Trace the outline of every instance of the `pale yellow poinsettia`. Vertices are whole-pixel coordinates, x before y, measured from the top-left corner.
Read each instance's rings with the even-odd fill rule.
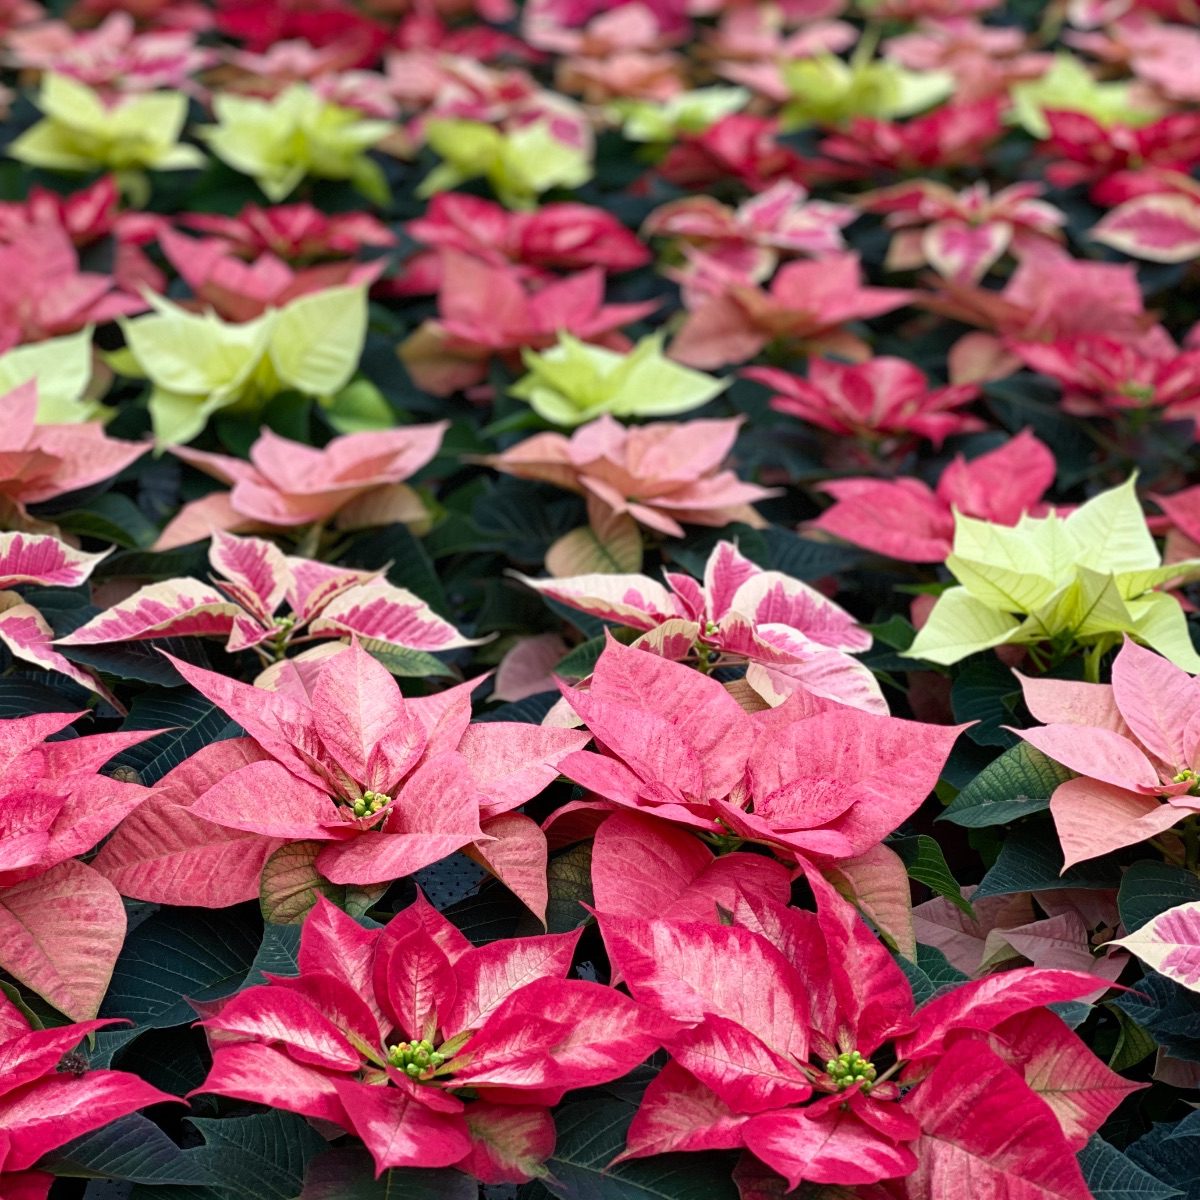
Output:
[[[640,142],[670,142],[681,135],[702,133],[720,119],[739,111],[749,102],[751,95],[746,88],[732,86],[713,86],[679,93],[661,101],[619,100],[613,102],[612,109],[622,120],[622,132],[627,139]]]
[[[1001,644],[1048,644],[1057,651],[1088,647],[1092,662],[1128,634],[1192,673],[1200,672],[1200,659],[1189,637],[1185,614],[1175,596],[1152,589],[1173,578],[1200,576],[1200,559],[1165,565],[1147,526],[1132,476],[1125,484],[1101,493],[1066,516],[1024,517],[1012,528],[955,514],[954,550],[945,563],[960,585],[943,593],[905,656],[945,665]]]
[[[0,395],[6,394],[18,386],[31,380],[36,381],[38,394],[37,422],[41,424],[73,424],[111,415],[111,411],[87,394],[93,368],[91,326],[72,334],[15,347],[0,356]]]
[[[696,409],[717,396],[731,382],[679,365],[663,355],[661,334],[644,338],[627,354],[583,342],[562,331],[555,346],[541,353],[525,350],[522,359],[529,372],[512,386],[509,393],[528,402],[542,418],[561,427],[575,427],[606,413],[619,417],[665,417]]]
[[[199,148],[178,142],[187,117],[188,98],[180,92],[164,91],[125,95],[107,104],[94,89],[70,77],[49,73],[44,76],[36,102],[44,117],[11,143],[8,152],[14,158],[37,167],[66,171],[88,171],[106,169],[122,173],[146,170],[172,170],[201,167],[207,159]]]
[[[1049,69],[1036,80],[1017,83],[1010,88],[1011,119],[1036,138],[1043,139],[1049,136],[1050,128],[1045,115],[1046,111],[1063,111],[1086,115],[1106,127],[1118,124],[1136,127],[1149,123],[1162,113],[1144,102],[1136,101],[1131,82],[1100,82],[1085,64],[1071,54],[1058,53]]]
[[[592,178],[591,148],[569,145],[554,135],[548,116],[508,131],[484,122],[465,119],[431,119],[424,128],[426,143],[443,160],[420,184],[417,193],[422,199],[475,178],[486,178],[500,202],[513,209],[533,207],[541,194],[555,187],[578,188]]]
[[[331,397],[347,384],[358,363],[366,336],[367,310],[365,286],[333,288],[303,296],[246,323],[229,323],[210,312],[189,312],[160,297],[153,297],[154,313],[121,320],[127,348],[108,359],[120,373],[149,379],[154,386],[148,403],[158,446],[187,443],[203,429],[210,415],[220,410],[253,411],[280,392],[288,389],[321,399]]]
[[[813,124],[838,125],[859,116],[887,120],[911,115],[940,103],[953,92],[954,78],[942,71],[910,71],[891,61],[871,58],[874,49],[864,43],[864,49],[847,61],[828,53],[785,63],[782,68],[783,78],[793,97],[783,108],[784,128],[793,129]]]
[[[272,202],[283,201],[305,177],[349,181],[374,202],[387,203],[389,191],[380,166],[366,154],[393,130],[392,122],[366,118],[359,112],[324,99],[307,84],[295,83],[270,100],[224,92],[213,97],[213,110],[219,124],[199,129],[216,155],[234,169],[252,177]]]

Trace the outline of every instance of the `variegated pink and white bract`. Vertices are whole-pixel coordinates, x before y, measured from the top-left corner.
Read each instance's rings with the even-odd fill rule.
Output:
[[[870,649],[873,640],[846,611],[812,587],[780,572],[763,570],[740,553],[733,543],[721,540],[710,554],[702,582],[680,572],[665,572],[666,586],[644,575],[599,574],[540,580],[519,577],[548,599],[643,632],[634,645],[675,660],[701,658],[707,670],[718,663],[748,662],[747,681],[770,704],[782,703],[793,691],[801,691],[884,715],[888,709],[873,673],[850,655]]]
[[[317,876],[335,884],[370,886],[391,882],[463,849],[499,878],[541,918],[547,899],[545,838],[534,821],[516,810],[556,778],[561,760],[586,743],[586,733],[507,722],[471,723],[470,682],[428,697],[405,699],[392,675],[355,642],[313,663],[287,661],[272,692],[172,659],[179,673],[194,687],[241,725],[248,736],[209,744],[164,779],[165,790],[146,812],[127,822],[105,846],[94,864],[127,895],[160,903],[222,906],[258,896],[263,863],[278,848],[300,842],[310,844]]]
[[[86,583],[95,567],[108,553],[92,554],[75,549],[53,535],[0,532],[0,640],[16,658],[45,669],[59,672],[85,688],[117,703],[96,676],[67,658],[53,646],[55,635],[50,624],[30,599],[14,589],[24,587],[77,587]]]
[[[380,573],[335,567],[313,560],[285,555],[269,541],[216,532],[208,557],[216,575],[211,585],[188,577],[148,585],[101,613],[57,643],[73,646],[185,636],[224,636],[228,652],[254,648],[265,661],[281,658],[289,647],[328,638],[347,638],[356,635],[368,643],[425,651],[446,650],[475,644],[429,608],[419,597],[378,577]],[[285,603],[289,612],[275,615]]]

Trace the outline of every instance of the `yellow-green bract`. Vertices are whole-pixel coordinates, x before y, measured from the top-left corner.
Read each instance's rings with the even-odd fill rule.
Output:
[[[576,188],[586,183],[593,175],[589,149],[570,145],[554,136],[548,116],[507,132],[483,122],[464,119],[433,119],[424,127],[427,144],[443,160],[422,182],[416,193],[423,198],[455,188],[472,178],[485,177],[500,201],[510,208],[534,208],[537,196],[554,187]]]
[[[1047,72],[1035,80],[1018,83],[1011,88],[1012,120],[1036,138],[1048,138],[1050,130],[1045,111],[1063,111],[1086,115],[1105,127],[1120,124],[1137,127],[1149,123],[1159,114],[1144,105],[1140,107],[1134,103],[1131,84],[1127,82],[1098,82],[1086,65],[1072,55],[1060,52]]]
[[[527,401],[540,416],[559,427],[575,427],[605,413],[618,417],[661,417],[679,414],[702,406],[721,392],[731,382],[676,364],[663,355],[661,334],[642,339],[630,352],[622,353],[582,342],[568,333],[560,332],[557,345],[541,353],[525,350],[522,358],[529,372],[510,388],[510,394]]]
[[[124,96],[107,106],[96,91],[76,80],[52,73],[45,76],[36,102],[45,116],[9,145],[9,155],[33,166],[62,171],[89,171],[101,168],[119,171],[187,169],[204,166],[205,156],[197,147],[178,143],[187,115],[187,97],[180,92],[166,91]]]
[[[348,382],[358,364],[366,334],[367,308],[364,286],[334,288],[303,296],[252,321],[239,324],[226,322],[211,312],[191,313],[160,297],[151,297],[155,311],[142,317],[121,320],[128,349],[109,358],[122,374],[148,377],[153,385],[149,406],[158,446],[185,443],[197,435],[213,412],[235,406],[251,410],[287,388],[315,397],[330,397]]]
[[[1200,670],[1200,660],[1188,635],[1185,615],[1174,595],[1151,590],[1172,578],[1200,575],[1200,559],[1163,565],[1135,493],[1136,475],[1119,487],[1103,492],[1068,515],[1037,518],[1026,515],[1012,528],[955,514],[954,547],[945,563],[960,585],[943,593],[905,656],[945,665],[954,663],[978,651],[1004,644],[1082,645],[1103,651],[1128,634],[1192,673]]]
[[[368,199],[385,205],[390,197],[381,168],[365,154],[393,129],[391,122],[364,118],[361,113],[326,100],[305,84],[294,84],[269,100],[228,93],[216,94],[212,108],[219,124],[199,129],[216,155],[234,169],[254,178],[269,199],[280,203],[307,176],[352,182]]]
[[[18,386],[31,380],[36,381],[38,396],[37,418],[38,424],[73,424],[113,414],[95,400],[85,396],[92,373],[92,329],[88,327],[74,334],[15,347],[0,356],[0,395],[6,394]]]
[[[954,89],[953,77],[942,71],[910,71],[890,61],[872,59],[866,53],[858,53],[848,62],[829,53],[785,63],[782,68],[783,78],[793,97],[783,110],[785,128],[795,128],[812,124],[834,125],[859,116],[887,120],[911,115],[944,101]]]
[[[623,121],[622,132],[628,140],[640,142],[670,142],[680,135],[702,133],[717,121],[745,107],[751,98],[750,92],[743,87],[715,86],[682,92],[660,101],[632,100],[616,100],[611,108]]]

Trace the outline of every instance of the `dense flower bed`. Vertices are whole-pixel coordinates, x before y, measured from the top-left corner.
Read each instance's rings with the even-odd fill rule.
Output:
[[[0,248],[0,1199],[107,1200],[1160,1200],[1200,1198],[1200,515],[1200,10],[1192,0],[635,0],[79,0],[2,3]]]

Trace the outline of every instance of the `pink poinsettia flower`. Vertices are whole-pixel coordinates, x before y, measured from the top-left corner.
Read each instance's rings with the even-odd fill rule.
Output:
[[[575,430],[570,437],[555,433],[536,434],[505,451],[482,460],[496,469],[519,478],[545,481],[586,496],[607,513],[626,514],[649,529],[674,537],[684,536],[683,523],[714,527],[740,522],[760,528],[764,522],[750,505],[776,493],[740,480],[733,471],[720,469],[733,447],[741,420],[695,420],[684,422],[654,422],[628,429],[606,415]]]
[[[1018,27],[989,26],[957,12],[946,16],[922,21],[917,29],[886,40],[883,47],[883,56],[913,71],[947,71],[955,78],[955,103],[970,103],[996,96],[1004,96],[1014,83],[1040,77],[1051,64],[1047,54],[1028,51],[1028,35]]]
[[[932,181],[916,181],[872,192],[858,200],[863,210],[885,215],[886,227],[895,230],[884,266],[892,270],[913,270],[927,264],[941,275],[961,283],[978,283],[1007,251],[1020,257],[1043,244],[1060,240],[1065,217],[1059,209],[1038,198],[1043,190],[1037,183],[1014,184],[992,195],[986,183],[980,182],[961,192]]]
[[[945,468],[934,489],[915,477],[888,481],[869,477],[849,478],[826,482],[818,489],[832,496],[835,502],[812,523],[814,527],[887,557],[909,562],[943,562],[953,548],[954,512],[1003,525],[1015,525],[1023,514],[1045,515],[1044,495],[1054,482],[1057,468],[1052,452],[1026,429],[1000,447],[968,461],[960,454]]]
[[[961,1200],[965,1172],[981,1195],[1003,1195],[1014,1177],[1032,1194],[1086,1200],[1090,1195],[1074,1156],[1121,1100],[1139,1087],[1109,1070],[1045,1004],[1073,999],[1095,988],[1093,976],[1073,971],[1018,969],[946,990],[919,1008],[901,968],[851,907],[820,876],[810,876],[818,911],[801,912],[769,899],[737,898],[730,925],[598,914],[609,958],[636,999],[675,1027],[663,1040],[672,1060],[651,1083],[629,1130],[625,1158],[679,1151],[745,1149],[775,1174],[777,1191],[807,1183],[856,1187],[906,1178],[904,1194],[930,1200]]]
[[[998,97],[942,105],[930,113],[901,122],[862,117],[854,118],[847,127],[821,141],[820,149],[843,178],[875,179],[879,171],[919,175],[941,168],[978,165],[990,147],[1004,136],[1005,129],[1001,119],[1002,103]]]
[[[314,4],[296,4],[289,0],[218,0],[215,28],[225,36],[244,43],[252,51],[264,51],[277,42],[289,39],[301,39],[319,47],[335,42],[343,42],[354,48],[354,55],[346,62],[349,67],[372,67],[387,40],[387,31],[379,22],[340,0],[322,0]]]
[[[248,259],[255,259],[266,251],[288,262],[304,263],[333,258],[353,257],[365,248],[389,248],[396,243],[396,235],[377,218],[365,212],[327,214],[305,203],[262,207],[248,203],[236,216],[206,213],[186,213],[177,218],[179,222],[194,231],[224,240],[231,250]]]
[[[746,681],[768,704],[779,705],[796,690],[876,713],[887,713],[887,706],[872,672],[849,655],[870,649],[872,639],[847,612],[812,587],[777,571],[764,571],[742,555],[732,542],[720,541],[709,556],[702,583],[683,573],[665,572],[666,586],[644,575],[600,574],[542,580],[517,577],[550,600],[642,632],[633,645],[678,661],[693,661],[708,671],[719,665],[750,663]]]
[[[1163,420],[1192,419],[1200,435],[1200,350],[1179,350],[1167,335],[1159,339],[1144,338],[1134,345],[1095,333],[1048,343],[1018,343],[1013,350],[1026,366],[1057,381],[1063,389],[1063,410],[1086,417],[1113,416],[1131,410],[1157,409]]]
[[[99,734],[52,742],[44,740],[69,726],[81,713],[50,713],[0,721],[0,833],[0,929],[0,967],[74,1020],[95,1017],[125,937],[126,915],[117,888],[90,865],[78,861],[151,795],[149,789],[98,774],[101,767],[119,753],[158,731]]]
[[[1041,968],[1091,972],[1097,979],[1096,992],[1079,998],[1086,1003],[1095,1003],[1119,976],[1130,958],[1125,952],[1105,953],[1109,942],[1121,930],[1115,892],[1066,889],[973,899],[974,888],[964,888],[961,895],[972,900],[973,917],[944,897],[936,897],[912,908],[914,931],[918,943],[940,949],[950,963],[970,978],[981,978],[1024,961]]]
[[[657,301],[609,305],[604,303],[604,271],[595,267],[532,290],[511,267],[495,267],[454,250],[443,253],[437,318],[425,321],[400,347],[398,353],[417,387],[441,397],[485,381],[490,361],[496,356],[516,367],[521,349],[544,349],[554,344],[560,331],[568,332],[583,340],[622,350],[629,342],[614,331],[647,315],[659,306]]]
[[[238,532],[289,530],[332,521],[338,529],[356,529],[398,522],[420,523],[426,519],[425,507],[413,489],[402,482],[424,467],[438,452],[447,421],[376,432],[342,435],[319,449],[281,437],[265,427],[250,450],[249,461],[179,446],[170,449],[177,457],[232,487],[184,505],[163,531],[154,548],[162,551],[209,537],[216,531]]]
[[[1113,664],[1112,685],[1021,678],[1026,703],[1040,727],[1012,731],[1031,745],[1078,775],[1055,788],[1050,807],[1067,866],[1160,836],[1200,810],[1200,683],[1174,664],[1127,639]]]
[[[443,283],[443,254],[448,251],[463,253],[497,268],[513,267],[524,280],[549,280],[553,270],[574,271],[596,266],[606,271],[624,271],[647,264],[651,256],[649,250],[612,215],[596,207],[572,202],[550,203],[532,212],[513,212],[487,199],[451,191],[433,196],[424,215],[405,224],[407,234],[429,248],[406,261],[401,275],[385,285],[389,295],[418,295],[440,292]]]
[[[1101,335],[1135,344],[1147,336],[1157,340],[1162,334],[1153,332],[1154,315],[1145,311],[1143,296],[1133,266],[1076,260],[1058,249],[1024,257],[1000,292],[944,279],[941,292],[923,296],[921,303],[939,314],[990,331],[965,334],[949,352],[950,376],[956,382],[980,382],[1004,377],[1019,367],[1016,345],[1023,343],[1046,343],[1083,335]]]
[[[216,574],[211,585],[188,577],[146,585],[59,640],[58,645],[82,646],[185,636],[225,637],[229,653],[253,648],[265,664],[281,659],[291,647],[325,639],[359,637],[369,646],[397,647],[430,652],[477,644],[478,640],[466,638],[414,594],[378,578],[379,572],[350,570],[303,558],[286,556],[269,541],[215,533],[208,559]],[[276,616],[284,603],[289,611]]]
[[[1115,22],[1107,33],[1070,33],[1066,39],[1072,45],[1106,61],[1124,65],[1141,81],[1169,100],[1188,103],[1200,100],[1200,91],[1192,69],[1200,49],[1200,34],[1194,29],[1153,20],[1142,14],[1130,13]]]
[[[36,420],[38,400],[36,382],[30,381],[0,397],[0,496],[11,503],[19,517],[26,516],[25,505],[41,503],[97,484],[122,471],[149,450],[149,443],[131,443],[107,437],[101,424],[87,422],[63,425],[37,425]]]
[[[1040,152],[1052,159],[1045,169],[1046,180],[1056,188],[1069,188],[1082,183],[1097,184],[1119,172],[1158,168],[1188,173],[1200,160],[1200,113],[1193,111],[1171,113],[1141,126],[1104,124],[1085,113],[1050,110],[1045,114],[1051,134],[1039,146]]]
[[[841,437],[852,437],[900,449],[918,439],[927,440],[940,447],[945,438],[984,429],[983,421],[957,410],[977,399],[980,390],[972,384],[930,388],[925,374],[906,360],[882,355],[854,365],[821,358],[810,358],[807,379],[776,368],[756,367],[744,369],[740,374],[776,391],[770,402],[772,408]]]
[[[221,238],[194,239],[165,228],[158,234],[158,241],[167,259],[191,290],[197,303],[211,309],[227,321],[241,322],[253,320],[270,308],[281,308],[298,297],[336,287],[370,285],[381,275],[386,263],[382,259],[360,264],[349,260],[295,269],[268,251],[248,262],[232,252]]]
[[[845,252],[814,261],[787,262],[776,274],[767,290],[734,277],[705,295],[697,296],[671,346],[671,356],[685,364],[702,369],[712,369],[748,360],[776,339],[864,358],[866,345],[842,327],[847,322],[883,315],[912,301],[912,291],[864,286],[858,255]]]
[[[58,223],[41,222],[26,227],[17,239],[0,246],[0,353],[22,343],[38,341],[80,330],[90,324],[104,323],[120,316],[143,311],[148,306],[141,297],[116,290],[114,277],[80,270],[76,249],[66,231]]]
[[[642,236],[675,238],[757,281],[770,277],[782,255],[828,256],[846,249],[840,230],[855,220],[856,212],[849,206],[810,199],[805,187],[783,180],[734,209],[707,195],[676,200],[654,210],[642,225]]]
[[[7,996],[0,996],[0,1060],[5,1064],[0,1083],[0,1192],[8,1200],[46,1200],[55,1177],[37,1169],[37,1162],[49,1152],[120,1117],[157,1103],[179,1101],[129,1072],[94,1068],[78,1074],[60,1068],[61,1060],[98,1029],[111,1025],[113,1021],[89,1020],[47,1028],[32,1028],[23,1013]]]
[[[121,212],[119,194],[114,177],[107,174],[85,188],[63,195],[35,185],[21,201],[0,202],[0,242],[16,243],[43,225],[59,226],[77,248],[89,247],[111,236],[113,240],[113,278],[120,292],[138,295],[144,287],[159,292],[165,290],[165,275],[148,259],[144,248],[155,239],[165,219],[152,214],[133,211]]]
[[[107,554],[90,554],[74,549],[54,536],[15,532],[0,534],[0,640],[17,659],[64,675],[83,687],[102,696],[121,712],[125,710],[94,674],[72,662],[54,647],[54,630],[35,605],[14,589],[28,587],[77,587],[85,584],[96,566]]]
[[[582,30],[563,31],[562,48],[566,53],[556,64],[555,81],[557,90],[581,96],[586,103],[598,105],[620,97],[663,101],[687,88],[686,59],[667,48],[672,39],[664,34],[656,13],[644,4],[630,3],[596,14]]]
[[[671,147],[657,170],[670,184],[694,190],[703,190],[733,177],[752,192],[758,193],[783,180],[801,181],[806,175],[806,164],[794,150],[778,143],[779,119],[736,113],[720,119],[699,134],[683,133]]]
[[[587,741],[581,732],[506,722],[470,723],[472,682],[426,698],[405,699],[392,675],[354,641],[349,648],[307,664],[287,663],[275,691],[266,691],[172,659],[181,676],[244,728],[248,737],[211,744],[192,757],[187,778],[197,789],[184,805],[166,796],[134,824],[126,823],[95,862],[130,895],[166,904],[202,862],[228,854],[230,830],[256,836],[257,847],[236,870],[229,866],[219,884],[219,904],[258,896],[265,850],[304,843],[312,850],[313,879],[365,887],[384,885],[463,849],[499,878],[541,917],[546,904],[546,841],[533,820],[515,811],[557,777],[559,761]],[[178,827],[191,839],[187,867],[168,861]],[[186,903],[208,903],[202,891]]]
[[[914,812],[932,789],[961,727],[940,727],[869,713],[799,692],[778,708],[750,713],[716,680],[680,663],[609,641],[585,690],[562,685],[563,697],[592,734],[599,750],[573,752],[560,763],[562,773],[588,790],[589,797],[556,811],[550,824],[576,814],[632,809],[698,832],[763,844],[791,860],[832,863],[865,855]]]
[[[1156,494],[1151,497],[1164,514],[1164,518],[1151,518],[1151,527],[1158,533],[1165,532],[1164,563],[1180,562],[1190,557],[1200,555],[1200,484],[1165,496]]]
[[[597,983],[567,978],[578,933],[498,940],[477,948],[420,896],[382,928],[366,930],[322,899],[300,932],[299,975],[252,987],[203,1012],[213,1052],[213,1066],[198,1091],[262,1103],[333,1124],[361,1138],[380,1172],[392,1167],[455,1167],[485,1183],[521,1182],[535,1177],[555,1146],[555,1131],[550,1109],[571,1089],[610,1082],[631,1070],[658,1048],[658,1022],[621,991]]]
[[[620,809],[604,817],[594,834],[590,863],[591,881],[596,910],[608,915],[704,922],[718,922],[718,906],[731,911],[742,895],[789,903],[793,871],[773,858],[740,850],[718,854],[696,835],[655,817]]]
[[[782,67],[784,63],[825,54],[839,54],[854,46],[859,32],[846,21],[805,17],[797,25],[785,19],[778,6],[745,5],[728,9],[722,15],[717,29],[708,33],[706,51],[715,58],[711,68],[715,74],[747,88],[776,105],[782,104],[792,98]]]
[[[619,45],[656,47],[676,43],[688,37],[690,27],[683,5],[672,0],[644,0],[616,7],[593,0],[532,0],[521,8],[521,35],[530,45],[559,54],[575,53],[585,49],[597,35]]]
[[[95,29],[79,30],[57,19],[15,29],[6,39],[6,61],[17,68],[67,75],[92,87],[112,92],[131,92],[186,88],[194,75],[217,62],[216,52],[196,45],[195,34],[185,30],[157,30],[137,32],[133,18],[128,12],[112,12]]]

